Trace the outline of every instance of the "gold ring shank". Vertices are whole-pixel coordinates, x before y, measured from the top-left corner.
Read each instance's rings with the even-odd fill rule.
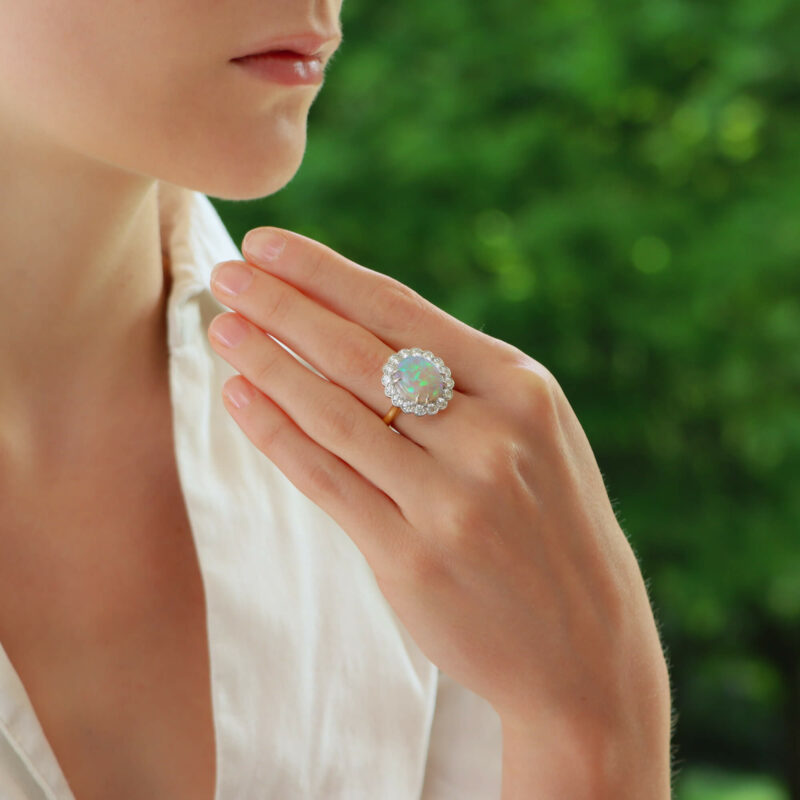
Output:
[[[397,406],[393,406],[389,412],[383,417],[383,421],[388,425],[391,425],[392,422],[401,409]]]

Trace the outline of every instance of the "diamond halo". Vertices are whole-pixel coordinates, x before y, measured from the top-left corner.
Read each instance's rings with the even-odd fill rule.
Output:
[[[441,359],[428,350],[415,347],[400,350],[391,355],[383,367],[381,380],[385,394],[391,401],[392,405],[398,407],[405,413],[412,413],[418,416],[433,415],[444,409],[452,397],[454,384],[450,371]]]

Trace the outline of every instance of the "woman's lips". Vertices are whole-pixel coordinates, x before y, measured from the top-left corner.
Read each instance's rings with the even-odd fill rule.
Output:
[[[314,85],[322,82],[324,71],[324,65],[321,55],[305,55],[289,50],[277,50],[233,59],[233,61],[257,76],[284,85]]]
[[[331,31],[325,34],[307,33],[263,39],[259,42],[253,42],[247,50],[243,50],[240,56],[233,58],[240,58],[280,51],[291,51],[303,56],[319,55],[324,50],[328,50],[330,44],[338,45],[342,38],[340,31]]]

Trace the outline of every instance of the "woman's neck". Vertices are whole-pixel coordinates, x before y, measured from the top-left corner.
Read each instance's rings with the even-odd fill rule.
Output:
[[[162,254],[157,181],[63,150],[0,128],[0,275],[4,280],[5,307],[0,322],[0,449],[12,441],[16,450],[46,453],[66,435],[74,436],[98,414],[114,413],[113,407],[150,384],[166,366],[165,319],[167,282]]]

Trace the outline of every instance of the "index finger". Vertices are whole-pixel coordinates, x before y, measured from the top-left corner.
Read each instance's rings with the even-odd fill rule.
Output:
[[[364,327],[396,351],[408,347],[419,347],[441,357],[452,372],[458,391],[470,394],[486,394],[487,388],[494,389],[492,379],[496,372],[489,367],[496,366],[498,355],[512,355],[513,347],[477,330],[448,314],[396,279],[358,264],[319,242],[296,232],[272,227],[261,227],[248,232],[242,243],[242,253],[248,261],[293,285],[308,296],[342,316]],[[277,255],[269,249],[267,237],[277,236],[283,247]]]

